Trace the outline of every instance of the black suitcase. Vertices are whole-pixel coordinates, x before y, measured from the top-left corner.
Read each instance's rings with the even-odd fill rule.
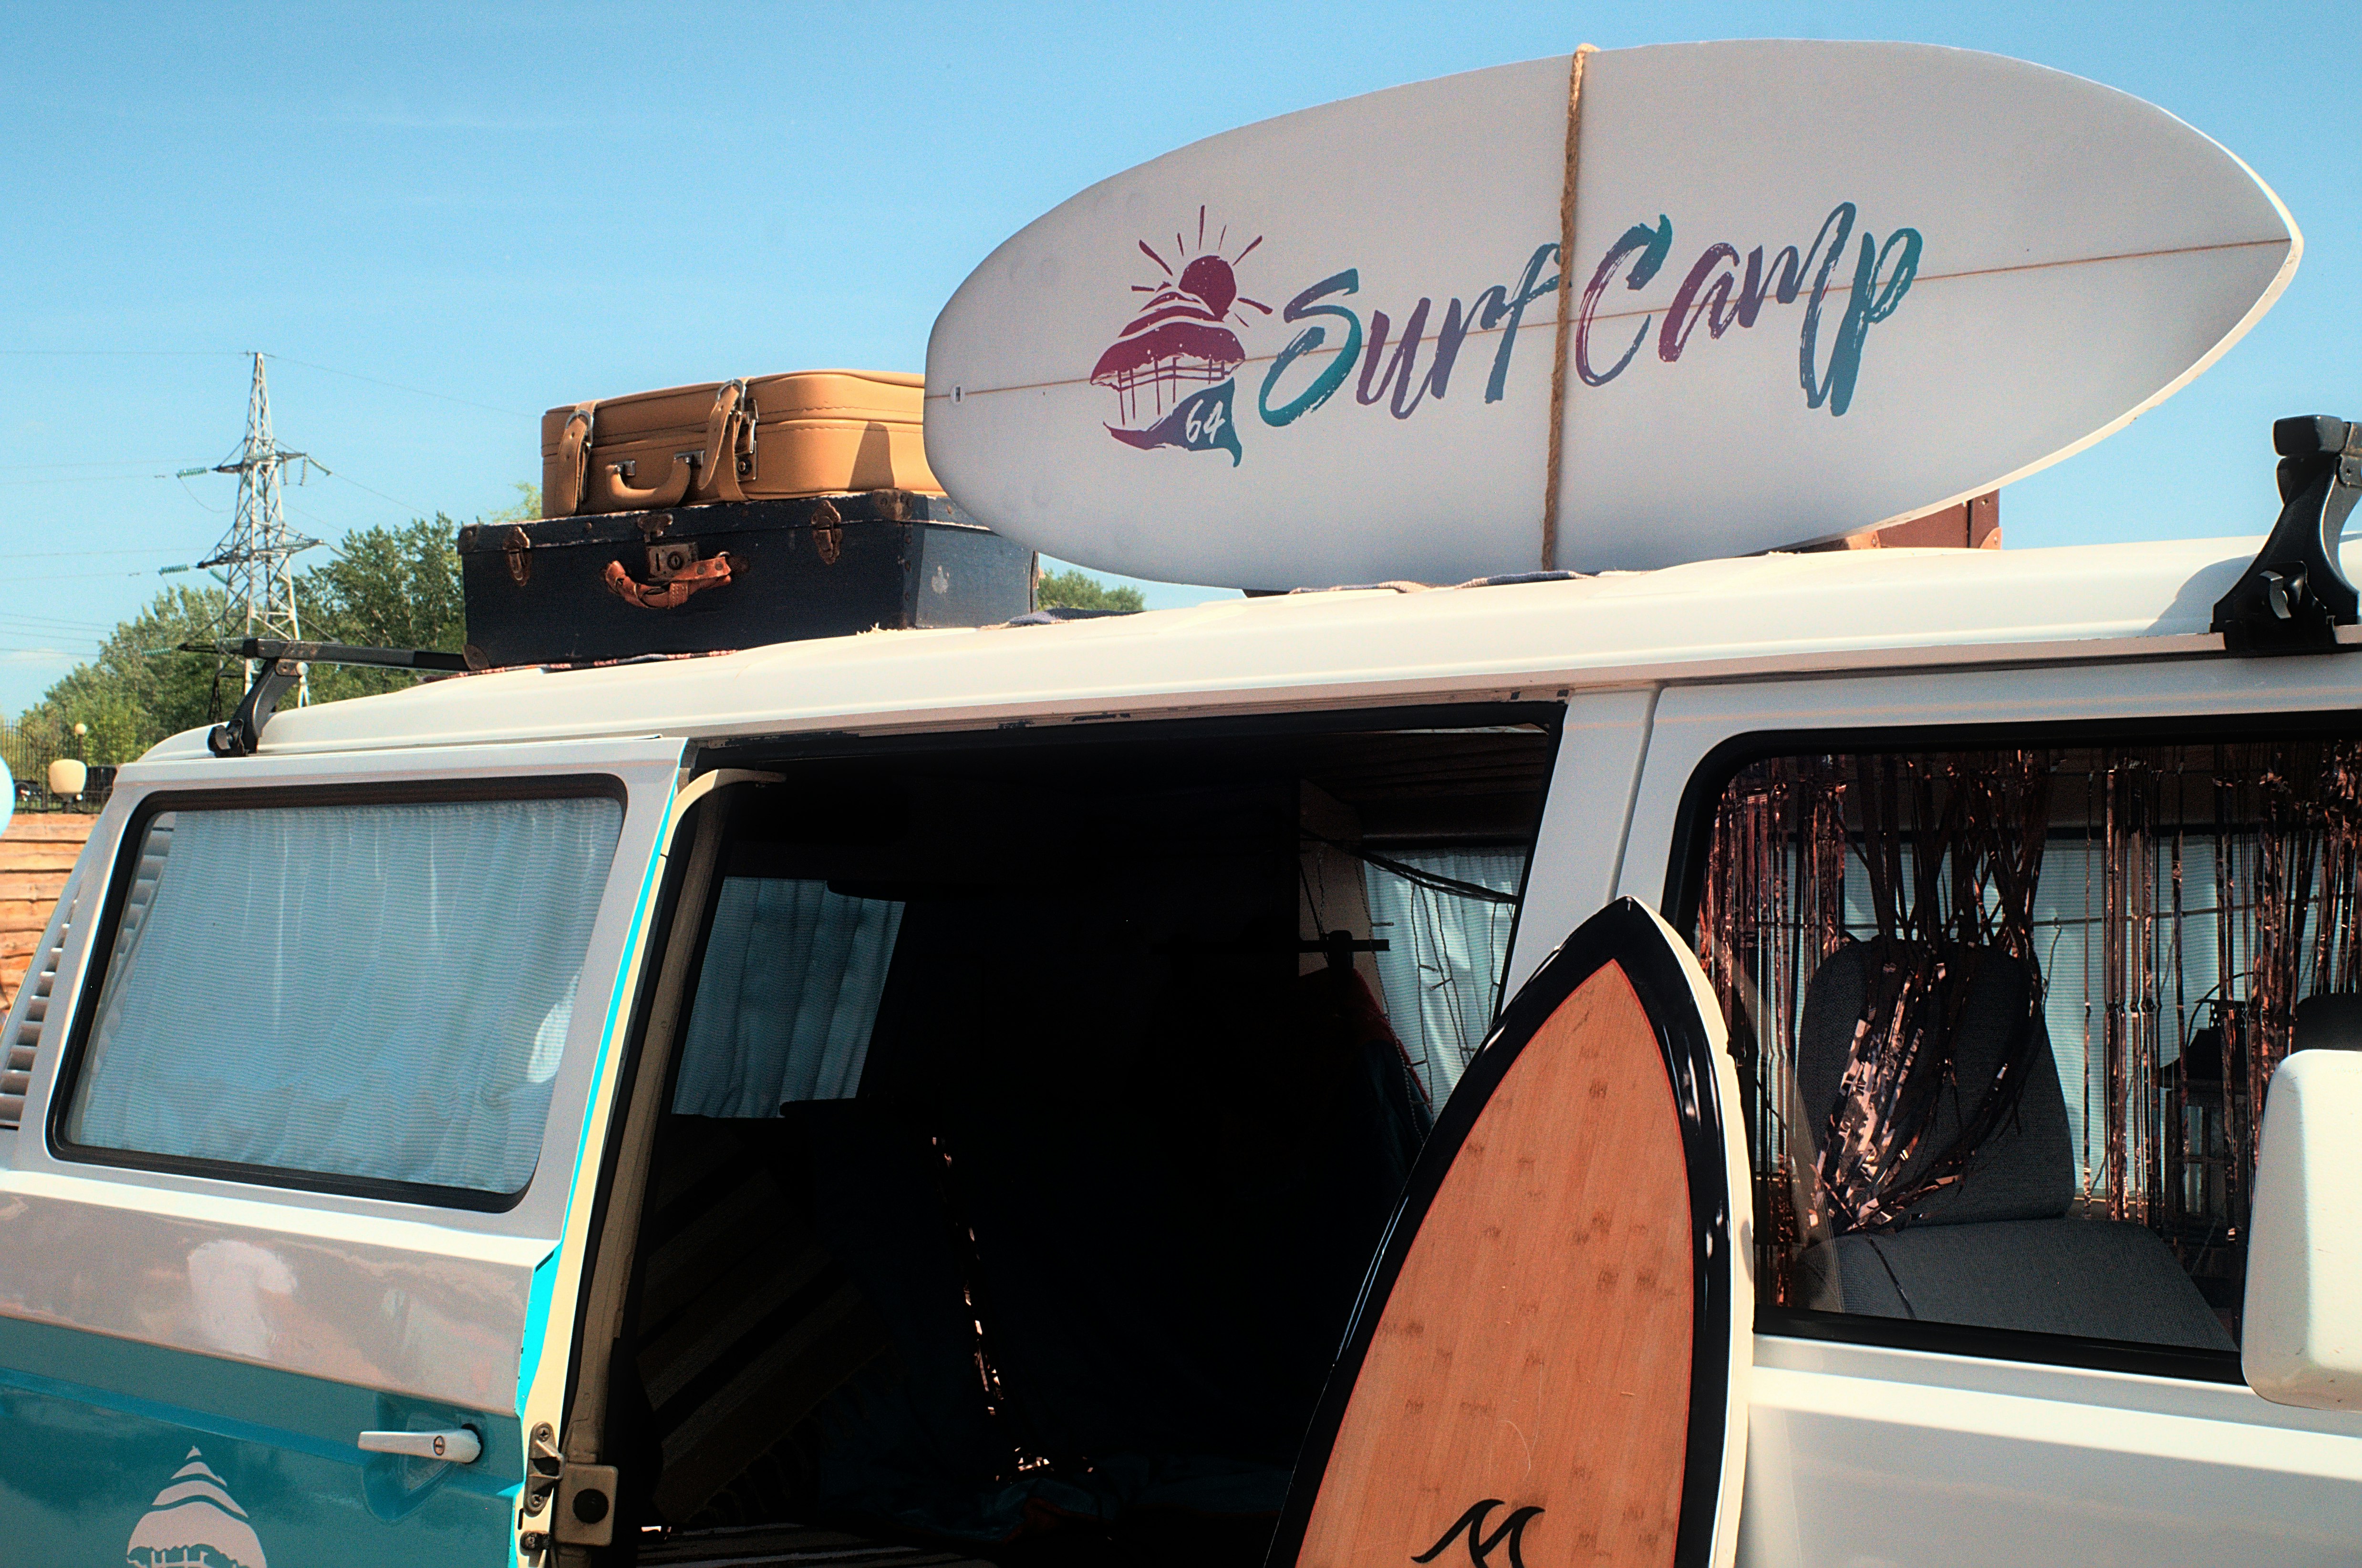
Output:
[[[464,526],[458,535],[470,664],[481,668],[609,660],[655,654],[708,653],[883,628],[971,626],[1009,621],[1032,609],[1034,555],[964,517],[944,498],[895,490],[817,497],[733,502]]]

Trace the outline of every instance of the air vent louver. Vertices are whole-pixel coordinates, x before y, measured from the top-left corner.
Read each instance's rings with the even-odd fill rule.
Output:
[[[0,1130],[14,1130],[21,1123],[25,1099],[64,944],[79,900],[81,875],[78,867],[60,894],[56,909],[37,952],[38,964],[27,977],[0,1032],[0,1040],[6,1041],[6,1068],[0,1068]]]

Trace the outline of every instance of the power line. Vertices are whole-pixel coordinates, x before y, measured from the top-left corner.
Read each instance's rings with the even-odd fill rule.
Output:
[[[93,482],[118,482],[170,476],[151,473],[127,472],[118,474],[71,475],[34,479],[0,480],[0,487],[36,487]]]
[[[329,477],[341,480],[389,502],[416,517],[425,517],[432,514],[431,509],[420,508],[413,503],[394,498],[338,472],[329,472]]]
[[[90,622],[65,618],[16,613],[11,613],[6,624],[10,629],[39,631],[42,635],[86,631],[111,632],[115,624]]]
[[[539,419],[540,414],[489,404],[274,353],[266,353],[264,357],[284,363],[476,409],[518,418]],[[216,350],[54,349],[12,348],[0,349],[0,357],[221,357],[227,356],[247,357],[244,351]]]
[[[172,553],[161,547],[144,547],[79,551],[42,552],[43,558],[48,559],[125,556],[149,556]],[[10,612],[10,618],[17,618],[15,612]]]
[[[36,625],[52,628],[83,629],[88,628],[105,629],[111,627],[114,623],[100,623],[80,618],[25,613],[11,613],[2,630],[12,629],[26,625]]]
[[[171,458],[160,458],[141,459],[114,459],[35,464],[9,464],[12,469],[46,469],[108,467],[129,467],[148,469],[174,460]]]
[[[446,402],[481,411],[497,413],[513,417],[538,420],[540,415],[474,402],[447,394],[299,359],[274,353],[266,356],[285,364],[293,365]]]
[[[244,357],[243,352],[235,350],[172,350],[0,348],[0,357]]]
[[[219,513],[223,509],[213,507],[206,503],[189,488],[184,476],[178,474],[172,476],[189,498],[203,510]]]

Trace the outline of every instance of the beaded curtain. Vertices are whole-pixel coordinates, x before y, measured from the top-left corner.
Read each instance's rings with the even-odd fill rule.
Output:
[[[2348,741],[2307,740],[2158,747],[1773,757],[1741,769],[1719,799],[1701,894],[1697,951],[1721,1002],[1749,1099],[1759,1202],[1759,1275],[1768,1301],[1793,1304],[1796,1252],[1836,1232],[1893,1225],[1911,1203],[1972,1167],[1975,1140],[2008,1116],[2013,1084],[1958,1085],[1941,1043],[1964,987],[1942,969],[1983,948],[2010,954],[2032,970],[2074,1131],[2080,1213],[2156,1227],[2222,1309],[2235,1312],[2263,1088],[2291,1043],[2296,1002],[2319,991],[2362,990],[2362,748]],[[1880,966],[1834,1115],[1802,1115],[1794,1071],[1805,995],[1820,963],[1849,939],[1882,944]],[[1927,1146],[1937,1094],[1959,1092],[1973,1134],[1948,1151]]]

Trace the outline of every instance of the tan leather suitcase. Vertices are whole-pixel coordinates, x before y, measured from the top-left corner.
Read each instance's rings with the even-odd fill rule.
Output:
[[[550,409],[542,420],[544,517],[667,508],[685,504],[886,490],[943,493],[924,458],[921,425],[923,377],[912,374],[833,370],[798,372],[662,390]]]

